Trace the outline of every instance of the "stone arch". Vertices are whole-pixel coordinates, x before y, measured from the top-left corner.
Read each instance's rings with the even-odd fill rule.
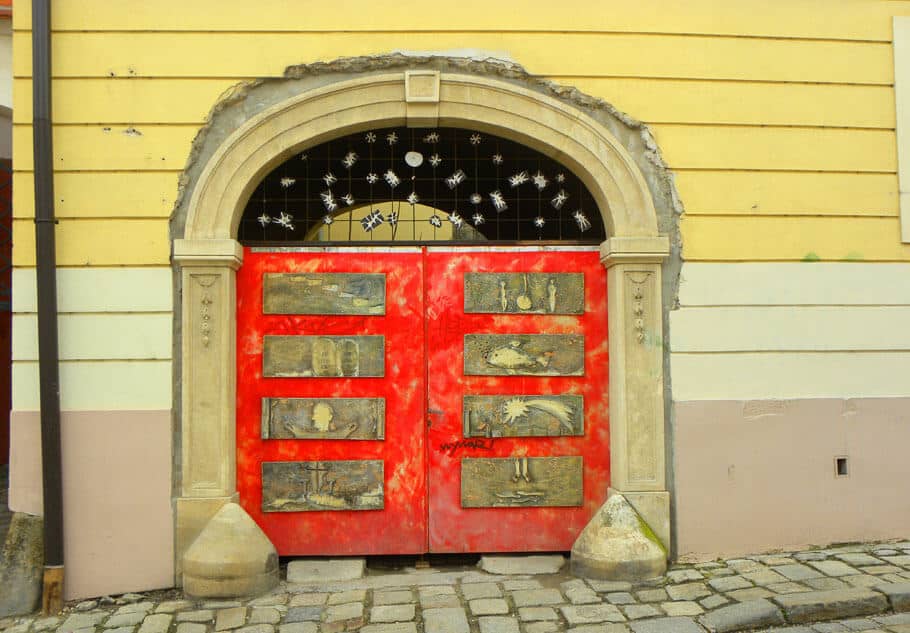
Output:
[[[181,580],[181,559],[190,544],[224,503],[236,500],[234,419],[235,375],[234,272],[241,263],[242,251],[234,236],[245,205],[262,176],[300,149],[340,135],[386,126],[463,126],[501,136],[534,148],[571,168],[591,191],[601,211],[609,237],[601,246],[602,259],[608,270],[612,490],[624,496],[668,547],[670,533],[664,438],[663,329],[661,262],[669,252],[668,239],[660,235],[653,195],[638,164],[608,127],[574,104],[505,79],[444,68],[415,69],[412,62],[410,69],[388,70],[345,78],[292,94],[248,117],[205,155],[200,155],[173,225],[173,261],[179,270],[177,299],[181,321],[175,338],[180,351],[177,371],[179,459],[176,474],[176,549],[178,584]]]

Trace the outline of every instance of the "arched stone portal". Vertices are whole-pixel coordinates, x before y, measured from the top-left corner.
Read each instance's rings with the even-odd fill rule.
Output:
[[[378,72],[325,84],[285,99],[253,115],[217,145],[191,180],[184,225],[174,231],[173,260],[180,275],[176,282],[179,307],[177,390],[179,395],[176,520],[177,582],[181,581],[181,557],[217,511],[226,503],[235,500],[235,271],[242,261],[242,249],[234,237],[245,203],[262,177],[295,152],[333,137],[380,126],[466,126],[505,137],[547,154],[573,170],[591,191],[603,215],[609,238],[601,245],[601,258],[608,271],[611,489],[624,496],[668,547],[670,534],[664,435],[663,325],[661,263],[670,251],[667,237],[660,235],[652,194],[636,162],[607,127],[575,105],[503,79],[435,68]]]

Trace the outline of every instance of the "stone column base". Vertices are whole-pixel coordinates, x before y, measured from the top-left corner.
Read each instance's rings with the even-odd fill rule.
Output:
[[[663,575],[667,567],[667,552],[657,536],[622,495],[615,492],[592,518],[573,545],[571,552],[571,570],[575,575],[602,580],[621,580],[630,581],[643,580]]]
[[[259,527],[237,503],[226,503],[210,520],[183,556],[182,562],[184,591],[192,597],[241,597],[264,593],[277,586],[279,579],[279,565],[277,553],[273,545]]]

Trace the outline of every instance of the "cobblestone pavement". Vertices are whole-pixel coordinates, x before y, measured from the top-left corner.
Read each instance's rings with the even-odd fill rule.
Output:
[[[576,579],[568,574],[567,566],[557,573],[538,575],[524,574],[520,557],[508,561],[514,573],[499,576],[473,568],[370,570],[360,579],[320,584],[290,584],[284,581],[272,593],[249,600],[187,600],[176,590],[123,595],[67,604],[60,617],[32,616],[0,620],[2,633],[332,633],[345,630],[373,633],[546,633],[568,631],[578,633],[693,633],[756,630],[784,633],[833,633],[846,631],[910,633],[910,545],[910,541],[766,555],[674,567],[664,577],[637,584]]]

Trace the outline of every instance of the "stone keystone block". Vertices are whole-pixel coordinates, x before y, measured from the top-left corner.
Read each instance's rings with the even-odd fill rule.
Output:
[[[762,627],[779,625],[784,623],[783,615],[779,608],[767,600],[759,599],[730,605],[719,609],[700,618],[700,623],[713,633],[722,633]]]
[[[892,609],[896,612],[910,611],[910,582],[888,584],[884,583],[875,586],[874,589],[886,595],[890,601]]]
[[[803,623],[820,620],[839,619],[878,613],[888,609],[888,601],[884,595],[864,588],[829,590],[775,596],[772,600],[782,607],[789,623]]]
[[[575,541],[571,551],[571,570],[576,575],[603,580],[642,580],[662,575],[666,572],[667,553],[657,537],[622,495],[614,493],[592,518]]]

